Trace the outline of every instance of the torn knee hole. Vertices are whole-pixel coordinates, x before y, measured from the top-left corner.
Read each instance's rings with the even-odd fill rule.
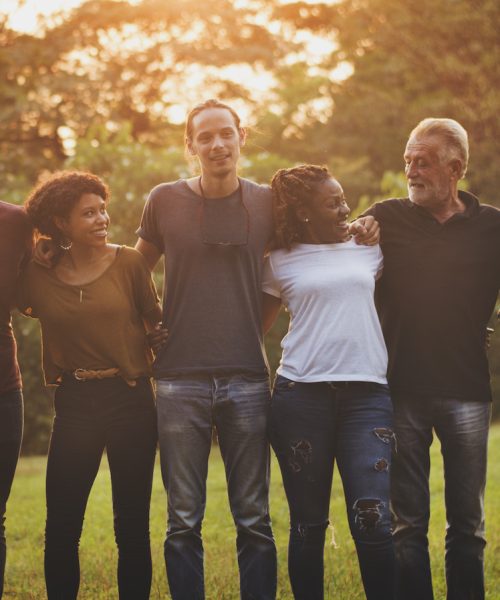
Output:
[[[291,444],[291,449],[292,455],[288,462],[291,469],[295,472],[299,472],[302,468],[302,464],[307,464],[312,462],[312,447],[311,443],[307,440],[299,440]]]
[[[291,447],[293,455],[300,458],[305,462],[310,462],[312,455],[312,446],[310,442],[306,440],[300,440],[293,443]]]
[[[298,533],[301,538],[305,538],[312,535],[322,535],[328,526],[328,521],[323,523],[298,523],[296,527]]]
[[[355,513],[355,522],[361,531],[366,531],[375,529],[378,525],[382,516],[381,511],[385,504],[380,499],[357,499],[353,506]]]
[[[385,444],[393,444],[393,448],[396,453],[397,451],[397,442],[395,434],[393,430],[389,428],[384,427],[382,428],[375,428],[373,431],[377,438]]]
[[[379,472],[387,472],[389,469],[389,463],[387,459],[383,458],[378,458],[374,465],[374,469]]]

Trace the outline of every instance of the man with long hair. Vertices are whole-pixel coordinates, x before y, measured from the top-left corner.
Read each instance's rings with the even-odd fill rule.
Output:
[[[272,232],[271,192],[269,188],[239,177],[237,171],[240,152],[247,135],[234,109],[216,100],[209,100],[191,109],[187,119],[185,137],[187,152],[198,160],[201,176],[161,184],[152,190],[144,210],[137,246],[153,269],[161,254],[166,255],[163,303],[163,321],[169,332],[167,341],[157,355],[155,364],[160,452],[163,479],[168,496],[168,527],[165,545],[165,556],[170,592],[174,599],[198,600],[204,597],[202,527],[205,506],[207,469],[213,426],[216,430],[225,467],[230,505],[236,526],[241,598],[268,600],[276,595],[276,552],[269,515],[269,448],[266,432],[270,395],[267,364],[263,343],[261,278],[264,253]]]

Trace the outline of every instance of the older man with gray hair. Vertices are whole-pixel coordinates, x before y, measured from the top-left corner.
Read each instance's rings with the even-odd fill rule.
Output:
[[[500,210],[480,203],[471,193],[458,190],[458,182],[465,175],[468,161],[468,142],[466,130],[453,119],[428,118],[420,122],[410,135],[404,155],[409,198],[387,200],[376,204],[367,211],[379,221],[384,259],[384,272],[377,291],[379,311],[389,352],[388,378],[394,403],[397,450],[392,473],[392,501],[395,518],[394,536],[398,568],[397,595],[398,600],[432,600],[433,594],[427,536],[430,511],[429,477],[430,467],[429,449],[435,432],[440,441],[444,465],[446,517],[446,575],[448,600],[478,600],[484,598],[483,558],[485,545],[483,501],[486,477],[487,441],[491,410],[491,394],[486,347],[486,328],[495,306],[500,286]]]

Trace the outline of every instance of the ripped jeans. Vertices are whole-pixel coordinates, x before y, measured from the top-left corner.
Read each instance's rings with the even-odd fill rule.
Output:
[[[290,531],[288,565],[292,589],[296,600],[319,600],[324,598],[323,569],[325,534],[328,524],[329,506],[334,464],[336,460],[343,483],[349,526],[355,543],[365,592],[368,600],[391,600],[394,596],[394,553],[391,535],[391,519],[389,503],[391,453],[395,440],[392,428],[392,406],[387,385],[366,382],[331,382],[309,383],[294,382],[278,374],[274,387],[271,406],[270,431],[271,443],[279,461],[290,512]]]

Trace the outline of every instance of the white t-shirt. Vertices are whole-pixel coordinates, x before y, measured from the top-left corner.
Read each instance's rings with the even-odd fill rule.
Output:
[[[344,243],[330,244],[295,244],[290,251],[283,249],[272,251],[265,261],[262,286],[263,291],[280,299],[290,313],[290,327],[281,344],[283,351],[278,373],[294,381],[309,382],[334,381],[365,381],[386,384],[387,353],[373,298],[376,277],[381,273],[383,262],[382,253],[379,246],[361,246],[352,240]]]

